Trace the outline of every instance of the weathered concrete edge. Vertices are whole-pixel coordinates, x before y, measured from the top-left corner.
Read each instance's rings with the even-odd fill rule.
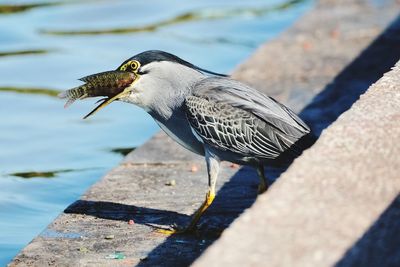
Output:
[[[193,266],[258,266],[262,263],[268,266],[331,266],[338,262],[374,223],[399,195],[400,189],[400,146],[398,140],[400,132],[400,61],[375,84],[346,112],[341,115],[337,121],[324,131],[316,144],[297,159],[272,187],[268,193],[261,196],[251,208],[245,211],[201,257],[195,262]],[[383,267],[391,260],[381,254]],[[374,247],[379,240],[371,240],[369,245]],[[388,245],[382,242],[379,246]]]
[[[360,35],[355,35],[357,31],[352,29],[337,36],[336,31],[344,20],[348,25],[349,17],[353,20],[354,9],[367,17],[372,14],[369,9],[358,5],[358,1],[345,1],[346,6],[340,8],[340,4],[333,5],[334,7],[311,11],[308,15],[279,37],[261,48],[246,62],[240,65],[234,74],[235,78],[251,83],[256,82],[254,86],[275,97],[292,107],[297,106],[296,111],[300,110],[306,101],[303,99],[292,101],[286,88],[293,88],[295,83],[296,90],[300,91],[312,89],[309,99],[322,88],[345,66],[358,54],[361,48],[369,44],[374,37],[382,30],[393,16],[386,13],[385,19],[368,18],[369,23],[362,22],[362,17],[349,25],[354,28],[358,26],[357,22],[361,20],[361,26],[368,25],[369,30]],[[112,180],[114,175],[118,175],[118,171],[132,164],[173,164],[191,161],[203,162],[204,160],[191,158],[193,155],[181,149],[162,134],[159,134],[148,142],[134,153],[127,157],[123,166],[119,166],[105,176],[84,194],[83,199],[111,200],[120,203],[130,203],[134,200],[122,200],[111,194],[105,196],[103,184]],[[23,266],[28,263],[27,258],[32,263],[36,258],[31,256],[36,252],[44,259],[48,257],[49,262],[53,262],[54,252],[48,249],[61,244],[37,237],[16,258],[19,262],[15,261],[14,264]],[[59,222],[58,230],[63,226],[62,230],[70,231],[71,226],[76,226],[80,224],[85,224],[89,216],[79,217],[68,214],[61,214],[48,228],[54,227],[55,222]],[[162,147],[169,153],[167,157],[154,153],[142,154],[149,147],[154,149],[155,138],[160,142],[165,142]],[[324,27],[320,28],[316,34],[307,25],[320,21],[323,16]],[[268,68],[270,63],[272,58],[277,68],[272,70]],[[337,13],[341,14],[341,22],[331,23],[337,17]],[[318,72],[310,72],[309,66],[318,66]],[[67,225],[63,224],[72,218],[78,220]],[[282,89],[278,93],[270,89],[275,87]],[[74,253],[69,250],[68,256],[77,257]],[[307,62],[303,60],[303,53],[307,53]],[[61,254],[56,260],[60,265],[60,257],[68,255]],[[276,53],[282,55],[283,52],[286,57],[276,57]],[[62,245],[60,249],[71,249]],[[337,59],[333,62],[329,61],[333,58]],[[328,64],[321,64],[329,60]],[[129,179],[125,177],[125,184]],[[376,27],[370,30],[371,25]],[[269,58],[263,58],[269,54]],[[110,190],[118,188],[114,186]],[[303,76],[304,71],[308,74]],[[133,175],[134,171],[128,174]],[[330,2],[322,0],[320,2]]]

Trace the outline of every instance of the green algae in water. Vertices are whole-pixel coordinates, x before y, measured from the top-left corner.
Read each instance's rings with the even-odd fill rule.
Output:
[[[30,50],[20,50],[14,51],[0,52],[0,57],[17,56],[25,55],[29,55],[46,54],[50,52],[49,50],[39,49],[34,49]]]
[[[63,3],[59,2],[52,2],[54,3],[48,2],[43,2],[43,3],[23,4],[18,4],[14,5],[10,4],[4,4],[0,5],[0,14],[8,14],[24,12],[35,8],[45,7],[59,5]]]
[[[60,173],[64,173],[74,171],[71,169],[64,169],[66,170],[47,171],[34,171],[22,172],[10,173],[9,175],[27,179],[34,178],[54,178]]]
[[[226,19],[244,16],[251,17],[260,17],[273,12],[285,10],[291,7],[306,1],[307,0],[289,0],[291,1],[284,2],[275,6],[260,7],[252,8],[240,8],[213,10],[210,9],[187,12],[172,18],[142,26],[134,27],[126,27],[105,29],[93,30],[48,30],[44,29],[39,32],[50,35],[91,35],[114,34],[126,34],[146,32],[153,32],[164,27],[173,25],[205,20],[205,21]]]
[[[53,97],[57,97],[60,92],[62,92],[60,90],[43,88],[35,88],[15,87],[0,87],[0,92],[13,92],[23,94],[29,94],[44,95]]]
[[[0,4],[0,14],[5,14],[3,15],[18,13],[26,12],[32,10],[32,9],[49,7],[62,5],[71,4],[79,4],[79,3],[92,1],[94,0],[81,0],[79,1],[75,0],[72,0],[68,1],[48,2],[31,3],[11,4]]]

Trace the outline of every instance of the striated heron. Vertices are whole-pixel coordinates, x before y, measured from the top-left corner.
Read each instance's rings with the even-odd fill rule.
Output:
[[[275,100],[244,84],[220,74],[200,68],[167,52],[151,50],[136,55],[122,63],[117,69],[88,76],[81,79],[85,84],[61,93],[60,97],[68,99],[67,106],[77,99],[90,97],[105,96],[99,105],[84,118],[86,118],[113,101],[118,100],[138,105],[150,114],[161,128],[174,140],[189,150],[205,157],[208,173],[208,182],[209,186],[205,201],[194,214],[191,222],[184,231],[193,231],[202,214],[211,204],[216,196],[215,188],[221,160],[255,167],[260,178],[258,192],[262,194],[268,187],[268,181],[264,174],[264,164],[285,164],[301,153],[303,146],[297,141],[309,135],[310,129],[295,113]]]

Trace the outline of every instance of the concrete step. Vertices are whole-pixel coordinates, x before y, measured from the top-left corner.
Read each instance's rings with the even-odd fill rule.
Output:
[[[167,226],[174,223],[184,225],[189,221],[189,217],[203,200],[207,185],[207,181],[203,159],[188,152],[160,133],[129,155],[123,162],[87,191],[78,201],[74,203],[16,256],[9,266],[187,266],[194,262],[244,210],[250,207],[255,200],[258,181],[254,171],[249,168],[238,168],[224,162],[218,184],[217,199],[201,220],[199,236],[164,236],[154,232],[154,225]],[[395,63],[399,42],[397,25],[393,30],[385,31],[389,23],[396,18],[399,7],[398,1],[385,1],[380,4],[374,4],[369,1],[335,1],[321,0],[316,2],[316,7],[276,39],[263,45],[245,62],[236,69],[232,76],[256,87],[298,111],[303,110],[301,115],[310,124],[317,134],[327,127],[344,111],[374,82]],[[260,198],[261,203],[254,206],[256,212],[281,215],[280,209],[288,216],[301,216],[302,204],[313,209],[304,214],[316,216],[327,206],[312,196],[323,195],[323,187],[308,178],[308,170],[302,169],[297,175],[292,167],[284,175],[300,177],[294,181],[279,179],[267,193]],[[230,258],[220,253],[220,262],[215,258],[235,230],[228,230],[221,240],[196,264],[200,265],[229,262]],[[334,236],[331,242],[340,244],[325,261],[318,259],[326,257],[324,249],[314,255],[317,263],[331,264],[341,251],[353,241],[349,236]],[[300,246],[292,251],[275,250],[271,262],[280,257],[283,263],[292,263],[293,256],[301,258],[304,251],[304,261],[309,259],[309,251]],[[361,233],[392,196],[393,190],[386,189],[389,195],[361,218],[360,228],[351,237]],[[272,243],[265,242],[265,246],[259,243],[260,247],[248,247],[240,251],[232,250],[237,243],[229,244],[234,257],[250,255],[253,249],[256,256]],[[254,234],[262,230],[258,227],[247,235],[245,231],[239,231],[243,244],[250,245]],[[315,160],[316,165],[311,171],[325,163],[307,152],[303,155],[307,161]],[[267,168],[267,173],[272,180],[278,177],[284,170]],[[254,261],[250,257],[244,264],[264,265],[267,259],[263,257]],[[335,149],[335,144],[347,147],[350,136],[342,141],[338,140],[326,148]],[[334,184],[320,176],[316,181],[334,190]],[[325,198],[339,199],[340,192],[332,191],[324,193]],[[309,224],[297,224],[296,236],[308,239],[300,232]],[[374,191],[372,187],[365,187],[375,192],[372,199],[379,200],[377,196],[384,191],[381,186]],[[294,190],[294,184],[306,191],[296,191],[293,197],[283,189]],[[250,217],[246,214],[234,227],[249,227],[243,220]],[[261,217],[262,229],[275,229],[272,223],[266,228],[264,219],[270,217]],[[123,255],[114,252],[123,252],[124,259],[109,259],[108,255]],[[273,197],[276,201],[270,208],[262,203]],[[348,205],[352,207],[359,202],[356,194]],[[298,198],[301,192],[314,193],[310,197]],[[329,214],[320,213],[324,223],[329,220]],[[342,233],[333,230],[342,226],[338,223],[332,226],[332,233]],[[287,233],[276,230],[275,234],[287,238]],[[364,184],[350,180],[356,189]],[[331,215],[347,214],[350,208],[339,212]],[[324,135],[320,141],[329,143],[330,139]],[[288,261],[284,260],[286,253],[292,253]],[[382,168],[380,175],[390,177]],[[359,170],[363,164],[353,161]],[[316,149],[319,154],[323,149],[319,144]],[[328,159],[336,155],[321,154]],[[312,225],[303,232],[310,233]],[[168,185],[172,180],[176,181],[174,186]],[[333,247],[326,241],[326,248]],[[342,188],[343,184],[333,179]]]
[[[348,111],[341,115],[337,121],[324,131],[317,142],[292,164],[290,168],[274,183],[267,193],[259,197],[253,206],[238,218],[193,266],[197,266],[384,266],[400,266],[400,145],[399,141],[400,133],[400,60],[395,67],[368,90]]]

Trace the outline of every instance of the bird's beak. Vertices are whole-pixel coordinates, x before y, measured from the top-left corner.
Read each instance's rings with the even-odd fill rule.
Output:
[[[114,71],[109,71],[95,74],[81,78],[80,80],[86,83],[85,84],[63,92],[58,96],[61,98],[68,98],[65,108],[72,104],[76,99],[85,99],[83,98],[104,96],[105,98],[99,100],[100,104],[84,117],[85,119],[104,107],[116,100],[120,99],[129,95],[132,88],[131,86],[138,77],[135,73],[116,70]]]

